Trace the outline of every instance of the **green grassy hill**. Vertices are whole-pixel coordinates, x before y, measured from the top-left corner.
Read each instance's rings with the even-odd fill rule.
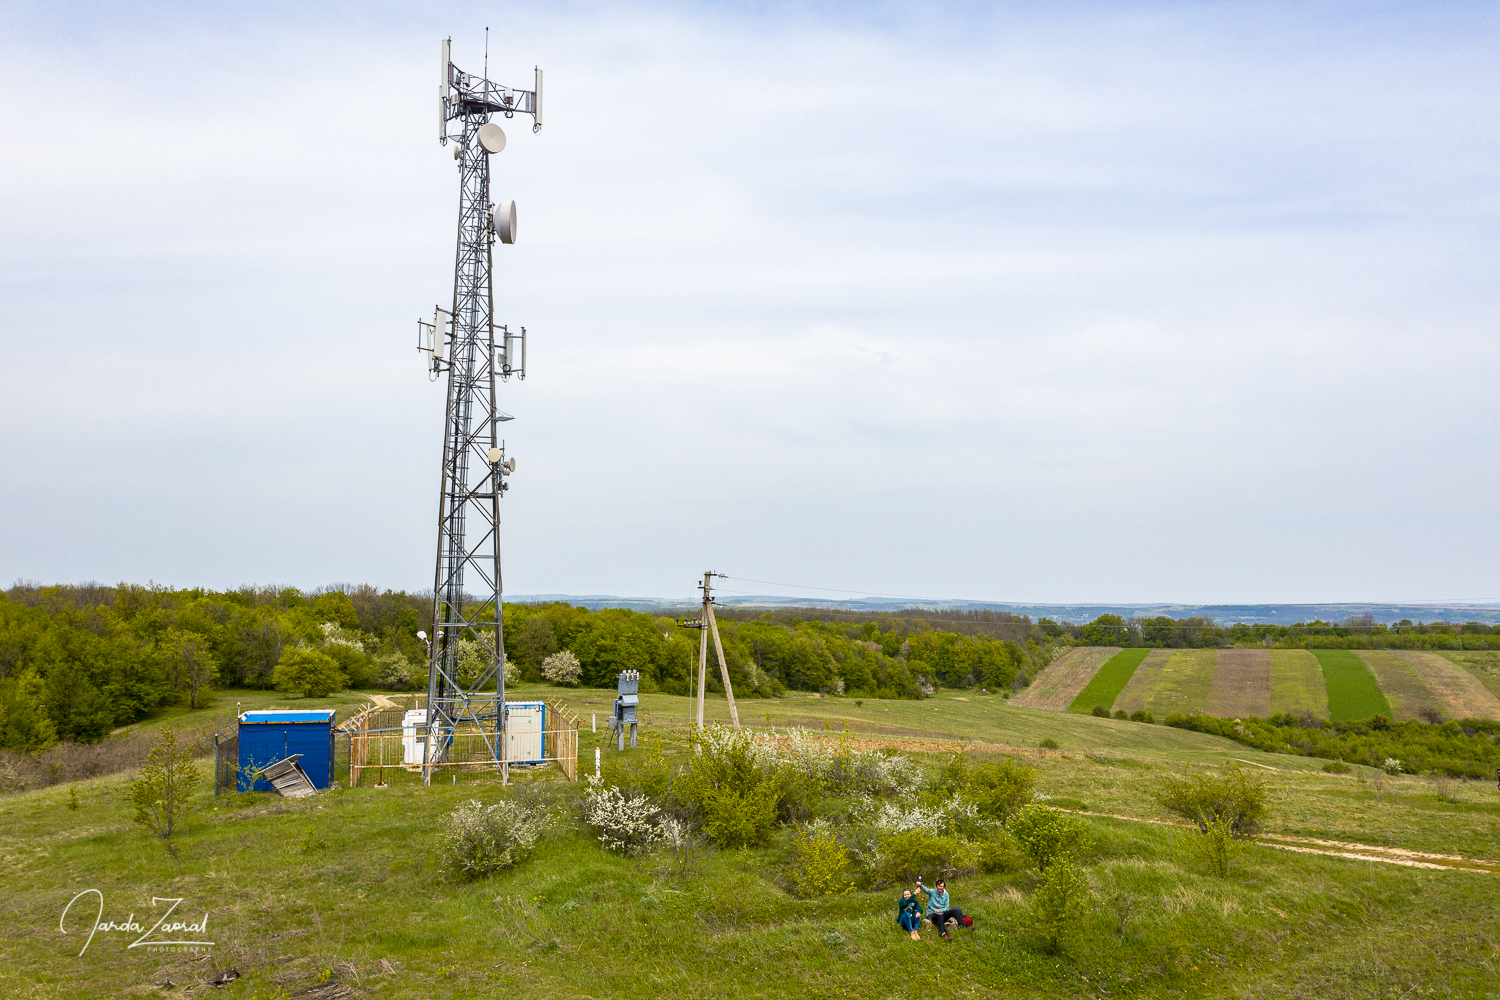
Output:
[[[893,924],[891,888],[817,900],[796,899],[785,879],[786,831],[769,848],[703,853],[684,868],[663,857],[625,858],[605,852],[584,829],[564,823],[528,863],[513,872],[467,885],[441,881],[431,853],[439,819],[464,799],[496,800],[510,793],[489,776],[431,786],[359,787],[295,802],[253,794],[204,801],[184,832],[167,845],[130,823],[123,775],[77,783],[78,810],[62,786],[0,798],[0,903],[7,932],[0,941],[0,995],[26,998],[203,995],[203,981],[231,966],[243,974],[215,997],[483,997],[526,990],[562,997],[895,997],[936,988],[964,997],[1484,995],[1495,988],[1500,923],[1496,875],[1423,869],[1252,846],[1229,879],[1206,876],[1183,853],[1183,832],[1153,823],[1094,816],[1088,909],[1058,957],[1043,951],[1028,905],[1036,879],[1023,873],[953,879],[953,901],[978,918],[976,929],[951,941],[907,939]],[[1500,858],[1500,799],[1492,785],[1323,773],[1317,759],[1257,753],[1213,736],[1088,716],[1009,707],[999,698],[944,692],[923,703],[804,698],[740,703],[744,723],[840,730],[848,723],[860,736],[964,741],[987,753],[1011,746],[1039,771],[1038,790],[1054,801],[1139,820],[1162,819],[1148,792],[1160,772],[1244,760],[1271,782],[1273,833],[1484,858]],[[151,898],[175,897],[193,922],[207,914],[212,950],[196,953],[126,948],[136,933],[101,932],[79,956],[96,904],[72,911],[66,936],[57,927],[63,906],[85,888],[104,893],[104,920],[153,920],[165,910]],[[648,695],[651,732],[679,753],[688,699]],[[566,696],[585,719],[584,759],[608,737],[588,732],[589,714],[607,708],[609,691],[576,691]],[[555,770],[518,775],[518,781],[560,782]]]

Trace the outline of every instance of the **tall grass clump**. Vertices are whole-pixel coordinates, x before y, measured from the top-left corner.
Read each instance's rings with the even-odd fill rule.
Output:
[[[548,825],[548,815],[540,809],[512,800],[485,805],[477,800],[469,800],[444,818],[439,836],[439,850],[444,873],[453,881],[470,881],[489,876],[519,864],[531,856],[537,841]]]

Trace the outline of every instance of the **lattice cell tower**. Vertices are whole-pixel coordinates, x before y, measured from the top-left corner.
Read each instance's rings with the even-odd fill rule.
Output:
[[[430,378],[447,377],[433,606],[434,635],[430,641],[423,766],[423,783],[430,783],[435,766],[469,764],[498,767],[504,776],[510,757],[506,722],[499,503],[515,466],[498,434],[499,424],[512,418],[497,407],[496,379],[525,378],[527,333],[494,324],[493,244],[516,242],[515,202],[490,202],[490,157],[506,148],[506,136],[493,116],[531,115],[534,133],[542,128],[542,70],[535,69],[534,90],[520,90],[493,83],[485,75],[477,77],[452,64],[451,39],[442,41],[439,139],[445,147],[452,140],[460,178],[456,260],[451,308],[436,307],[432,323],[419,320],[418,348],[429,355]]]

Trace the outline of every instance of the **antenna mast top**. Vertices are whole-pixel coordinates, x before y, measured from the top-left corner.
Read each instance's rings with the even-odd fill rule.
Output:
[[[486,34],[483,75],[477,78],[455,66],[451,58],[451,37],[442,42],[442,75],[440,85],[440,142],[446,144],[448,137],[448,123],[456,119],[477,120],[482,124],[494,113],[511,119],[516,113],[529,114],[534,118],[533,131],[539,132],[543,124],[542,109],[543,71],[534,67],[534,85],[532,90],[521,90],[492,82],[488,77],[488,27]]]

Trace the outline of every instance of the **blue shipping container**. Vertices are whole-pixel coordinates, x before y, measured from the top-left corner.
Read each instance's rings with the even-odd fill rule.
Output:
[[[334,745],[334,710],[268,710],[246,712],[240,716],[238,729],[239,767],[238,791],[274,791],[263,777],[250,784],[250,773],[294,754],[303,755],[298,762],[317,788],[328,788],[333,782]]]

